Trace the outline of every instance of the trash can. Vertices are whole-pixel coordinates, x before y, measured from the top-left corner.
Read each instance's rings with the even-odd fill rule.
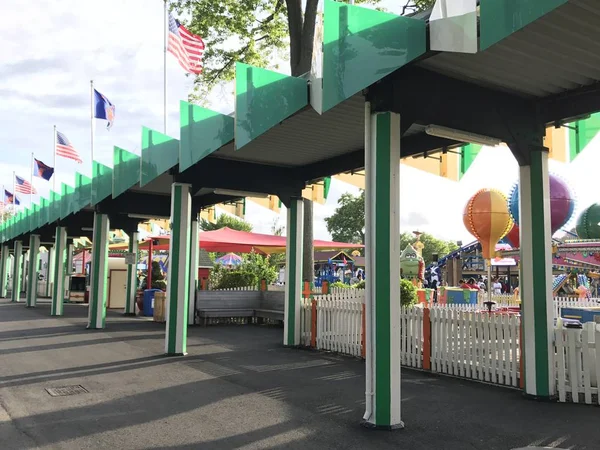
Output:
[[[156,292],[161,292],[161,289],[148,289],[144,291],[143,306],[143,315],[149,317],[153,317],[154,303],[154,299]]]
[[[154,303],[153,318],[155,322],[161,322],[159,323],[165,322],[165,313],[166,313],[165,309],[166,293],[161,291],[155,293],[154,298]]]

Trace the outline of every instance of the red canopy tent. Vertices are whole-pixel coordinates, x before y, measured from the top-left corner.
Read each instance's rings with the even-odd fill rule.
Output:
[[[283,253],[286,249],[286,237],[233,230],[226,227],[218,230],[199,233],[200,248],[210,252],[220,252],[227,253],[231,252],[240,253],[249,253],[254,251],[266,254],[277,253]],[[314,240],[314,248],[320,250],[348,249],[353,248],[363,248],[363,244],[357,244],[336,242],[320,240]],[[149,237],[139,244],[139,249],[148,249],[150,240],[154,240],[153,250],[169,250],[169,244],[170,236],[164,235],[165,236]],[[111,250],[122,247],[127,249],[127,244],[110,245]]]

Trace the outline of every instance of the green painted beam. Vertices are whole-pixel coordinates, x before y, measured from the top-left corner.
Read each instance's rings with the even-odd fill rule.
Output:
[[[112,194],[112,168],[109,167],[95,161],[93,162],[91,197],[91,206],[94,206]]]
[[[144,186],[153,180],[178,164],[179,154],[179,141],[171,137],[143,126],[142,133],[142,148],[141,167],[140,186]]]
[[[180,101],[180,138],[179,161],[179,171],[185,170],[234,139],[234,118],[184,101]]]
[[[567,3],[568,0],[482,0],[480,3],[480,51],[483,51],[559,7]]]
[[[424,21],[337,2],[330,0],[325,0],[324,11],[323,76],[323,111],[327,111],[425,53],[427,37],[426,25]]]
[[[75,203],[75,207],[77,211],[89,206],[91,204],[92,184],[92,179],[78,172],[77,172],[75,176],[76,180],[76,188]]]
[[[119,147],[115,146],[113,154],[113,175],[112,196],[114,198],[123,193],[133,186],[139,184],[140,180],[140,157]]]
[[[307,80],[300,78],[294,77],[236,62],[235,144],[237,150],[306,106],[308,102]]]

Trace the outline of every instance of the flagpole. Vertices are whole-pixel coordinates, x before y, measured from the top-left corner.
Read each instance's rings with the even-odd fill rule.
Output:
[[[33,205],[33,180],[34,160],[34,154],[32,151],[31,156],[31,161],[30,184],[31,184],[30,191],[30,207],[34,206]]]
[[[167,23],[167,0],[164,0],[164,16],[163,20],[164,32],[164,75],[163,79],[164,83],[164,117],[164,134],[167,134],[167,70],[166,66],[167,62],[167,48],[168,44]]]
[[[91,137],[91,150],[92,168],[93,170],[94,152],[94,93],[93,80],[91,80],[90,83],[90,107],[91,115],[90,119]]]
[[[55,138],[57,137],[56,130],[56,125],[54,125],[53,142],[54,165],[53,184],[53,190],[56,191],[56,174],[57,168],[56,164],[57,160],[56,143],[57,139]]]

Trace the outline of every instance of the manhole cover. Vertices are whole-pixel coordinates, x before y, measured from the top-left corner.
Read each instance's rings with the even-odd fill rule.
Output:
[[[71,386],[65,386],[61,387],[47,388],[46,390],[50,395],[54,397],[63,396],[68,396],[86,393],[89,393],[83,386],[79,385],[73,385]]]

